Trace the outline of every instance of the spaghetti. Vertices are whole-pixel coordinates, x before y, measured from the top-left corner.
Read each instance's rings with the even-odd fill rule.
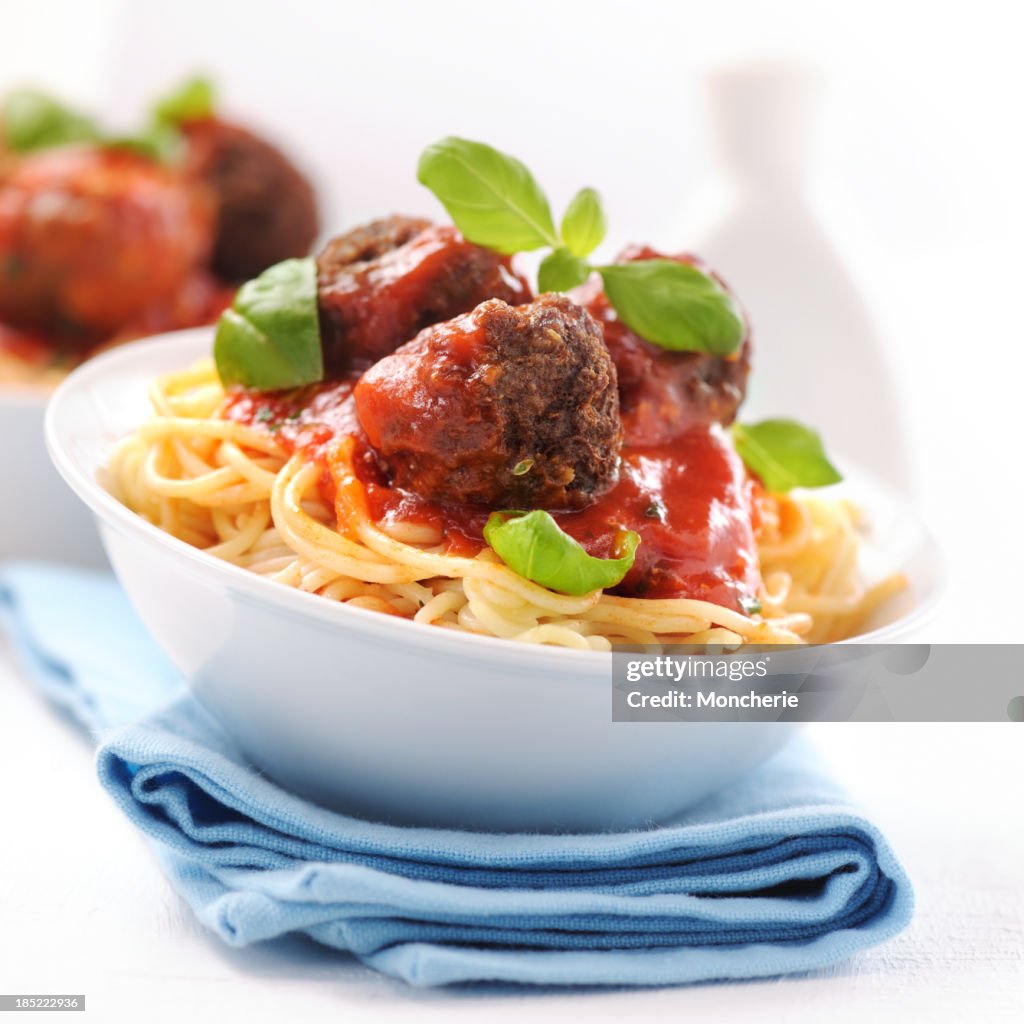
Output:
[[[621,597],[600,590],[578,597],[556,593],[519,576],[486,547],[469,554],[454,551],[432,522],[374,518],[355,461],[353,437],[331,446],[325,466],[307,452],[293,451],[275,434],[227,417],[226,393],[209,361],[160,379],[150,391],[155,415],[117,448],[109,465],[111,489],[121,501],[164,531],[214,556],[275,581],[343,603],[446,628],[525,642],[604,651],[616,645],[666,643],[712,644],[828,642],[854,634],[886,599],[907,584],[896,574],[868,587],[858,570],[858,516],[849,503],[770,494],[759,495],[757,547],[762,579],[759,614],[746,614],[709,601],[680,597]]]

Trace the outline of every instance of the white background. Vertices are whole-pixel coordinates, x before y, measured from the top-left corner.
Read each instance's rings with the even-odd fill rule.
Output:
[[[903,479],[946,551],[951,590],[930,639],[1021,642],[1021,598],[1021,230],[1024,225],[1020,35],[1008,3],[603,2],[240,3],[8,0],[0,5],[0,88],[23,81],[46,85],[127,125],[148,97],[195,68],[215,74],[229,110],[289,144],[318,182],[330,231],[394,210],[437,212],[413,176],[421,146],[448,132],[483,138],[522,157],[547,187],[556,209],[583,183],[601,188],[611,219],[608,253],[627,240],[645,240],[670,248],[710,246],[724,275],[740,283],[757,333],[759,373],[782,403],[777,369],[798,352],[814,375],[791,375],[784,413],[813,409],[827,437],[865,438],[857,457],[890,468],[903,450],[912,473]],[[244,1004],[248,1019],[336,1019],[621,1016],[791,1020],[846,1019],[1018,1019],[1024,996],[1020,739],[1003,727],[821,727],[822,738],[908,860],[923,901],[912,932],[880,951],[817,980],[565,999],[418,997],[323,955],[226,951],[197,930],[160,878],[145,849],[96,789],[84,746],[29,694],[0,659],[0,688],[7,741],[0,752],[0,794],[6,814],[0,853],[0,991],[28,988],[88,991],[95,1020],[134,1019],[130,1003],[146,994],[164,1006],[157,1019],[233,1019]],[[755,58],[783,59],[816,69],[821,82],[797,231],[792,234],[721,198],[729,169],[716,159],[701,89],[709,69]],[[820,293],[825,264],[847,289],[833,305],[835,322],[783,332],[783,305]],[[721,218],[738,217],[750,247],[725,244]],[[895,410],[884,401],[884,375],[895,385]],[[816,224],[815,260],[806,257],[812,215]],[[860,322],[857,292],[875,327]],[[782,208],[762,195],[760,215]]]

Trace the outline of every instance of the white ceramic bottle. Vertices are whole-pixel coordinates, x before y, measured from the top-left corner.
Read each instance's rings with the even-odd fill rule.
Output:
[[[784,63],[759,62],[713,71],[706,78],[706,96],[716,164],[714,183],[698,194],[683,216],[673,240],[678,247],[699,253],[717,269],[740,297],[752,323],[754,344],[753,369],[744,420],[785,415],[820,428],[830,448],[902,490],[910,490],[905,434],[891,374],[881,340],[856,289],[808,201],[807,174],[809,139],[819,89],[813,73]]]

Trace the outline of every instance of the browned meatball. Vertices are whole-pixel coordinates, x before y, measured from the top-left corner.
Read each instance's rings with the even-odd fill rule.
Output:
[[[288,258],[307,255],[320,230],[315,195],[309,182],[281,151],[249,130],[211,117],[183,125],[188,144],[185,172],[209,185],[217,201],[217,233],[209,268],[224,281],[237,282],[255,277],[266,268]]]
[[[325,361],[329,371],[337,372],[352,366],[365,366],[390,353],[414,337],[423,328],[469,311],[488,298],[497,298],[513,304],[527,302],[532,296],[526,282],[512,270],[509,258],[465,241],[453,226],[438,227],[423,219],[394,216],[368,224],[333,239],[318,256],[319,309]]]
[[[746,337],[737,353],[726,358],[705,353],[669,351],[645,340],[620,321],[603,292],[593,287],[581,291],[580,301],[602,326],[606,343],[617,370],[621,413],[628,444],[663,444],[695,425],[715,421],[725,424],[732,422],[744,397],[750,366],[750,338]],[[695,266],[707,274],[708,270],[694,257],[686,255],[668,257],[648,247],[632,247],[622,253],[616,262],[621,263],[644,259],[672,259]]]
[[[213,211],[208,192],[171,170],[125,150],[78,146],[39,151],[16,161],[0,184],[0,321],[52,334],[62,345],[86,347],[117,332],[153,305],[170,302],[187,280],[204,265],[213,236]]]
[[[514,307],[500,300],[485,301],[472,312],[423,330],[415,339],[370,368],[359,381],[354,392],[359,421],[396,485],[435,501],[484,505],[493,508],[582,508],[615,483],[621,438],[615,371],[597,324],[585,311],[562,295],[544,295],[530,304]]]

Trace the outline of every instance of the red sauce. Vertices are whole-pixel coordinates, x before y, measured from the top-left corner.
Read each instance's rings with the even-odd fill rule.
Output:
[[[358,373],[341,380],[326,382],[286,391],[270,392],[256,392],[238,389],[229,391],[223,413],[225,417],[251,427],[264,430],[275,437],[290,452],[303,451],[313,460],[326,463],[326,450],[336,440],[348,435],[361,433],[351,395]]]
[[[614,592],[626,596],[661,598],[685,596],[739,609],[739,598],[756,594],[760,580],[754,539],[752,485],[721,426],[694,427],[667,445],[632,447],[623,452],[619,483],[588,508],[575,512],[551,512],[561,527],[595,557],[617,557],[616,545],[623,531],[632,530],[642,537],[633,567]],[[453,553],[472,555],[483,548],[483,529],[490,511],[469,506],[441,506],[374,480],[366,484],[370,514],[379,522],[396,521],[426,523],[441,531]]]
[[[754,535],[752,485],[723,428],[716,424],[693,427],[669,443],[658,445],[628,445],[624,449],[618,485],[587,508],[576,512],[552,512],[558,523],[594,557],[616,557],[615,543],[625,530],[634,530],[642,537],[633,568],[614,592],[627,596],[662,598],[685,596],[739,609],[739,598],[756,594],[760,582]],[[483,529],[491,510],[470,506],[440,505],[388,484],[361,432],[351,395],[358,373],[344,379],[285,392],[265,394],[237,391],[228,395],[225,416],[273,435],[291,452],[300,451],[323,466],[325,498],[333,501],[333,489],[327,469],[327,454],[340,438],[350,435],[357,437],[357,473],[365,486],[370,514],[377,522],[406,522],[433,526],[445,539],[447,551],[471,557],[484,547]]]
[[[351,394],[360,374],[354,373],[341,380],[329,381],[287,391],[259,392],[236,389],[229,391],[222,413],[226,418],[272,435],[289,453],[302,452],[323,469],[322,484],[325,499],[333,502],[334,489],[327,463],[328,451],[343,437],[353,435],[363,441]],[[366,456],[372,458],[365,445],[361,444]]]
[[[594,555],[613,558],[616,528],[634,530],[642,537],[632,569],[617,590],[628,596],[659,598],[685,596],[737,608],[739,598],[756,594],[760,583],[753,529],[751,484],[723,429],[718,424],[694,427],[665,446],[628,448],[624,453],[618,486],[586,510],[560,519],[560,525]]]
[[[8,353],[27,364],[43,367],[53,362],[55,345],[53,341],[44,335],[25,331],[0,323],[0,352]]]

